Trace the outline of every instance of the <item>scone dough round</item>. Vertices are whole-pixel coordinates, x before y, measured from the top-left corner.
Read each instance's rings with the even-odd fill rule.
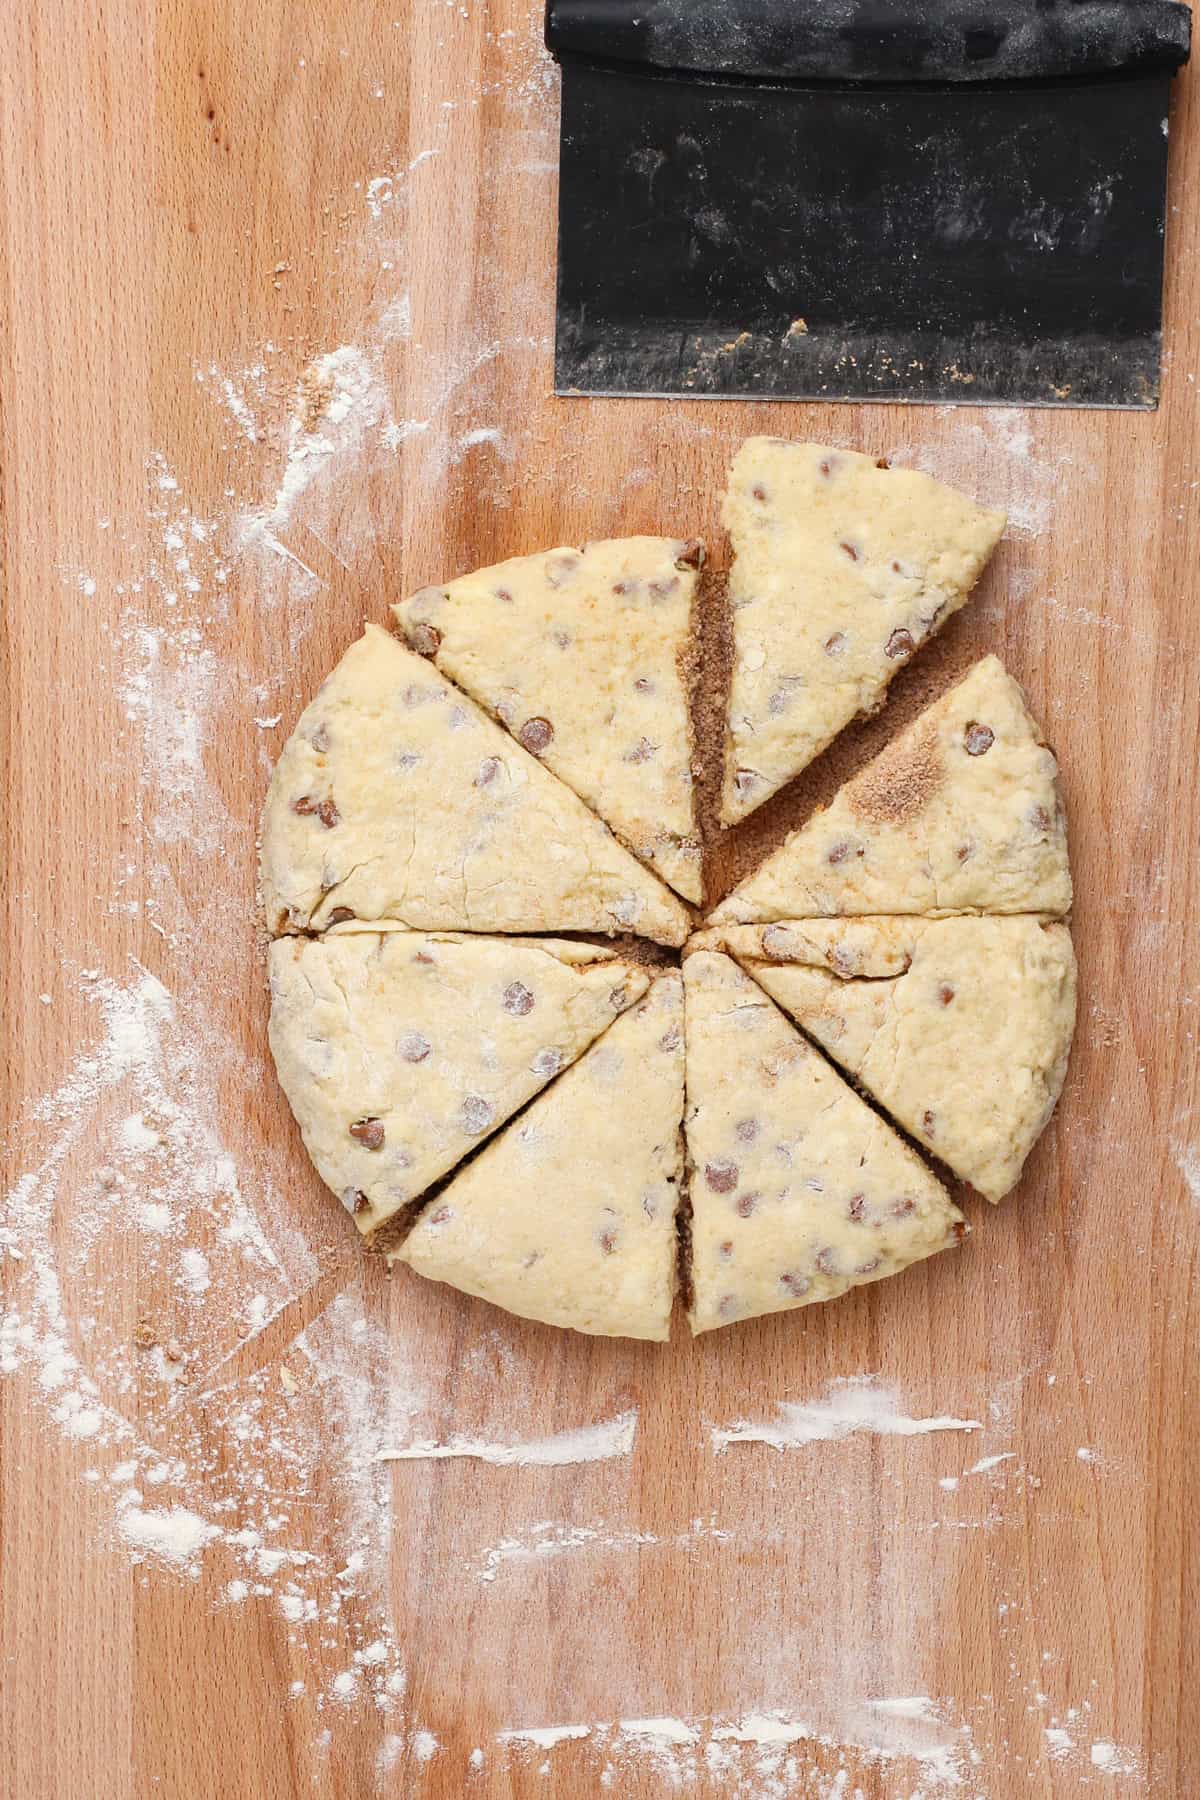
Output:
[[[407,1268],[529,1319],[588,1333],[665,1341],[680,1283],[693,1333],[830,1299],[925,1260],[962,1239],[963,1215],[911,1141],[993,1202],[1012,1189],[1063,1085],[1076,1009],[1070,874],[1056,764],[1016,684],[995,657],[985,657],[729,894],[699,929],[678,895],[700,900],[689,697],[699,540],[644,537],[541,552],[424,590],[392,609],[409,645],[370,624],[305,709],[277,764],[263,817],[262,888],[270,931],[271,1051],[313,1164],[365,1235]],[[853,715],[880,704],[895,666],[883,627],[918,644],[967,597],[1004,520],[930,479],[842,451],[752,439],[738,457],[725,510],[737,551],[733,582],[735,665],[723,818],[740,818],[812,758]],[[752,742],[761,779],[739,786],[736,758]]]

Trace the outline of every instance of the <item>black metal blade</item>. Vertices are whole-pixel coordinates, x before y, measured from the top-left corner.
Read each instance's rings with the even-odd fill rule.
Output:
[[[1153,407],[1158,398],[1169,74],[1164,72],[1006,86],[828,86],[701,78],[564,60],[556,375],[558,392]]]

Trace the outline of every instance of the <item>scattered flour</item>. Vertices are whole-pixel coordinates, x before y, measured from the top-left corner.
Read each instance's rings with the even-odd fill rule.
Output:
[[[428,1763],[437,1753],[440,1747],[438,1739],[429,1730],[421,1729],[414,1733],[411,1746],[413,1758],[419,1764]]]
[[[388,1778],[401,1758],[404,1750],[404,1738],[398,1733],[388,1732],[382,1738],[375,1762],[376,1787],[382,1791]]]
[[[211,1287],[211,1279],[208,1261],[203,1252],[195,1248],[188,1248],[182,1251],[180,1258],[181,1280],[182,1284],[193,1297],[199,1298]]]
[[[723,1542],[732,1538],[734,1533],[697,1519],[686,1530],[666,1535],[636,1530],[610,1531],[588,1526],[539,1522],[518,1537],[507,1537],[487,1549],[477,1573],[480,1581],[493,1582],[505,1564],[521,1564],[581,1551],[606,1552],[638,1552],[649,1549],[689,1550],[704,1540]]]
[[[966,1473],[971,1474],[980,1474],[990,1472],[1005,1462],[1015,1459],[1015,1453],[1000,1453],[980,1459]]]
[[[699,1733],[695,1727],[678,1718],[672,1717],[653,1717],[638,1719],[624,1719],[619,1722],[617,1729],[622,1736],[648,1740],[662,1745],[692,1745],[698,1741]]]
[[[890,1718],[919,1720],[937,1723],[937,1713],[933,1702],[929,1696],[899,1696],[873,1699],[868,1704],[874,1712]]]
[[[942,1415],[915,1419],[900,1411],[899,1391],[868,1376],[835,1381],[824,1398],[806,1403],[782,1401],[776,1403],[777,1421],[764,1423],[739,1422],[727,1427],[713,1427],[710,1434],[714,1449],[721,1451],[736,1443],[764,1443],[780,1451],[816,1442],[836,1441],[858,1433],[907,1436],[949,1431],[970,1432],[983,1429],[980,1421]]]
[[[141,1112],[132,1114],[122,1122],[119,1128],[119,1137],[123,1149],[131,1155],[136,1155],[156,1149],[161,1141],[159,1133],[148,1126]]]
[[[648,1758],[666,1790],[689,1786],[705,1772],[718,1792],[746,1800],[784,1800],[795,1794],[819,1796],[821,1800],[852,1800],[848,1770],[825,1773],[829,1760],[853,1754],[858,1765],[886,1769],[909,1784],[886,1792],[898,1800],[928,1800],[931,1795],[966,1790],[973,1800],[983,1800],[978,1789],[968,1785],[980,1759],[968,1723],[947,1724],[928,1696],[905,1696],[852,1705],[835,1730],[819,1730],[813,1722],[778,1711],[748,1712],[734,1720],[672,1716],[603,1720],[542,1727],[512,1727],[497,1734],[496,1747],[501,1753],[545,1752],[587,1740],[594,1754],[607,1757],[600,1774],[600,1787],[620,1792],[627,1772],[631,1783]]]
[[[222,381],[222,390],[227,406],[244,434],[250,443],[257,442],[257,430],[254,418],[243,394],[237,391],[229,378]]]
[[[625,1457],[632,1453],[637,1425],[637,1414],[634,1409],[608,1421],[563,1432],[543,1439],[507,1444],[455,1437],[443,1444],[424,1439],[409,1445],[380,1451],[376,1460],[383,1462],[469,1458],[492,1464],[553,1467]]]
[[[1096,1740],[1090,1746],[1089,1759],[1093,1768],[1108,1775],[1137,1775],[1140,1771],[1140,1758],[1132,1752],[1107,1740]]]
[[[564,1724],[555,1726],[510,1728],[498,1734],[498,1741],[502,1743],[526,1743],[545,1750],[563,1742],[583,1739],[589,1736],[591,1727],[585,1724]]]
[[[494,449],[502,461],[508,462],[512,460],[512,454],[504,435],[499,429],[494,428],[475,428],[465,433],[457,439],[450,457],[451,463],[458,463],[472,449],[484,446]]]
[[[219,1528],[185,1507],[178,1506],[168,1510],[144,1510],[136,1504],[137,1490],[131,1490],[118,1510],[117,1521],[122,1536],[136,1553],[152,1554],[180,1567],[193,1564],[205,1545],[221,1535]]]
[[[1200,1148],[1195,1145],[1173,1141],[1170,1147],[1177,1168],[1182,1176],[1193,1205],[1200,1211]]]
[[[360,460],[367,436],[378,438],[392,422],[387,390],[373,352],[349,343],[316,358],[306,371],[288,429],[285,467],[272,504],[265,513],[248,515],[244,528],[247,539],[260,537],[273,548],[278,548],[276,533],[288,525],[299,500],[314,483],[341,475],[346,464]]]
[[[1055,501],[1064,486],[1062,470],[1073,462],[1066,456],[1053,459],[1038,452],[1031,415],[1017,408],[994,408],[967,415],[954,410],[955,430],[948,442],[898,446],[889,452],[892,462],[906,462],[971,492],[973,473],[983,463],[987,470],[987,503],[1005,508],[1008,516],[1008,534],[1018,537],[1038,537],[1051,526]],[[1081,472],[1072,465],[1072,475],[1078,478]]]
[[[388,1686],[403,1671],[377,1567],[378,1534],[388,1528],[388,1496],[372,1492],[371,1457],[380,1439],[361,1415],[378,1342],[354,1295],[339,1295],[294,1338],[283,1364],[299,1371],[289,1394],[275,1366],[236,1375],[247,1292],[274,1318],[312,1289],[319,1273],[313,1253],[293,1228],[268,1171],[245,1151],[237,1163],[219,1134],[219,1087],[234,1054],[196,998],[182,1005],[150,971],[136,968],[126,986],[86,970],[75,979],[99,1017],[100,1031],[76,1056],[56,1091],[29,1105],[22,1130],[30,1166],[0,1202],[0,1239],[12,1261],[0,1323],[0,1370],[9,1375],[29,1369],[63,1437],[107,1457],[114,1540],[132,1557],[195,1579],[211,1557],[226,1571],[219,1591],[229,1607],[277,1596],[282,1616],[300,1630],[327,1618],[354,1649],[366,1647],[361,1669],[380,1711],[393,1703]],[[143,1318],[132,1332],[119,1314],[97,1313],[96,1268],[133,1257],[170,1292],[172,1279],[198,1306],[188,1320]],[[344,1537],[331,1553],[294,1540],[296,1494],[328,1467],[345,1486]],[[398,1424],[414,1401],[401,1381],[388,1398],[387,1416]],[[187,1234],[176,1263],[171,1233]],[[262,1453],[268,1444],[275,1454],[273,1475]]]
[[[811,1728],[802,1722],[767,1714],[748,1713],[735,1724],[715,1727],[712,1733],[714,1739],[765,1746],[791,1745],[816,1735]]]
[[[144,623],[127,614],[120,636],[125,667],[120,689],[125,719],[141,732],[143,791],[138,799],[139,814],[146,815],[148,788],[154,794],[149,821],[155,837],[164,845],[188,840],[207,850],[217,850],[236,828],[204,765],[203,747],[217,704],[218,672],[216,651],[203,645],[196,627]]]

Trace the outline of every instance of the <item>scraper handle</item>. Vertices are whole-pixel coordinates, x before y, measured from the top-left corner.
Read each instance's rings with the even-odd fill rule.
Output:
[[[633,0],[547,0],[545,42],[555,57],[642,66],[651,70],[781,81],[861,83],[1008,83],[1175,70],[1190,54],[1190,7],[1173,0],[1096,0],[1085,6],[1071,0],[885,0]]]

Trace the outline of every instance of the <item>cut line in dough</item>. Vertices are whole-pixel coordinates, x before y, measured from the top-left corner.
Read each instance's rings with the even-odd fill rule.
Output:
[[[875,914],[1032,913],[1059,917],[1069,911],[1072,895],[1065,822],[1053,752],[1044,743],[1019,687],[995,656],[987,656],[927,709],[740,884],[710,913],[710,924],[786,921],[824,915]]]
[[[701,541],[643,536],[594,542],[579,549],[564,547],[517,558],[420,591],[391,609],[412,647],[427,656],[608,822],[624,843],[690,901],[702,899],[700,846],[694,804],[689,696],[694,599],[704,553]]]
[[[939,919],[869,918],[730,928],[704,935],[721,943],[805,1032],[858,1081],[911,1137],[994,1204],[1015,1187],[1028,1154],[1050,1118],[1062,1087],[1075,1022],[1076,966],[1068,927],[1026,916]]]
[[[547,939],[537,943],[419,932],[334,933],[319,939],[277,939],[268,954],[271,989],[270,1042],[279,1076],[316,1169],[367,1237],[409,1207],[590,1046],[647,988],[649,977],[610,950]]]
[[[880,709],[892,678],[966,600],[1004,529],[1005,518],[917,470],[890,468],[860,453],[817,444],[757,436],[744,442],[733,463],[722,513],[735,551],[729,586],[734,641],[721,821],[730,825],[745,817],[808,765],[850,721]]]
[[[582,801],[428,662],[377,626],[368,625],[306,709],[275,767],[263,821],[262,888],[270,930],[321,930],[343,918],[400,921],[416,928],[494,933],[633,932],[673,946],[687,938],[690,916],[674,895],[625,849]]]
[[[966,1224],[940,1183],[918,1157],[852,1089],[731,958],[705,949],[685,961],[687,1136],[690,1175],[691,1327],[696,1334],[745,1319],[837,1298],[853,1287],[882,1279],[959,1241]]]
[[[676,1218],[682,1169],[683,1011],[681,978],[674,970],[657,979],[647,993],[436,1196],[390,1259],[525,1317],[587,1333],[665,1341],[669,1335],[677,1256]]]

